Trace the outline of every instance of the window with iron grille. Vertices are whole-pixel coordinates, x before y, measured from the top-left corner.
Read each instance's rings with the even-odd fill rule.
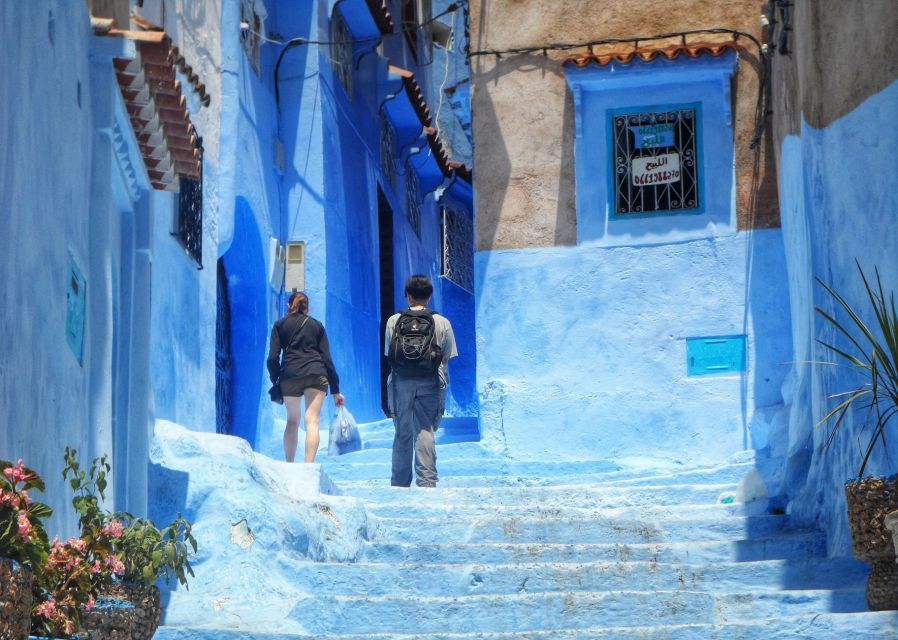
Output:
[[[451,280],[466,291],[473,293],[473,257],[474,235],[473,222],[471,216],[465,212],[446,207],[442,207],[442,256],[441,275]]]
[[[406,172],[406,189],[407,215],[409,223],[420,239],[421,233],[420,206],[420,189],[418,176],[409,166]]]
[[[699,141],[699,104],[671,106],[660,110],[644,111],[614,111],[610,113],[611,123],[614,208],[612,218],[622,219],[636,215],[699,213],[702,206],[698,157]]]
[[[331,61],[335,74],[344,88],[348,97],[352,99],[352,75],[353,57],[352,34],[339,8],[335,7],[332,13],[330,28],[330,44]]]
[[[260,48],[261,42],[260,35],[263,29],[262,18],[255,11],[255,4],[254,0],[242,0],[241,7],[241,21],[250,27],[241,31],[240,37],[243,48],[252,67],[257,76],[261,75],[260,54]]]
[[[180,182],[177,226],[175,234],[190,256],[196,261],[199,268],[203,269],[202,256],[203,210],[202,154],[202,144],[200,140],[200,174],[198,179],[194,180],[183,175],[180,176]]]
[[[391,188],[395,189],[396,180],[395,155],[395,148],[396,140],[394,128],[383,110],[381,110],[380,119],[380,156],[381,168],[386,179]]]

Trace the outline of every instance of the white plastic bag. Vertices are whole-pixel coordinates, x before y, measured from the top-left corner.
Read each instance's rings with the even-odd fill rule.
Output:
[[[343,405],[336,408],[335,414],[331,421],[330,427],[328,449],[328,455],[340,455],[360,450],[361,448],[361,440],[357,425],[353,417],[346,407]]]

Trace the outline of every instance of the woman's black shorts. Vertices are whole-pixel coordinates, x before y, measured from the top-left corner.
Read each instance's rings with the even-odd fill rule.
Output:
[[[301,377],[284,380],[279,382],[280,389],[283,396],[298,397],[302,397],[306,389],[313,389],[327,392],[328,388],[328,381],[325,376],[317,375],[309,375]]]

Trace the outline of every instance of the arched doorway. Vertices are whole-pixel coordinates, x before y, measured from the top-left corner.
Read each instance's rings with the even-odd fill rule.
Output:
[[[252,446],[256,445],[265,371],[265,362],[269,329],[267,302],[268,284],[262,242],[255,216],[248,202],[238,197],[235,208],[234,233],[232,245],[222,257],[229,313],[230,341],[230,392],[229,415],[232,434],[246,439]]]

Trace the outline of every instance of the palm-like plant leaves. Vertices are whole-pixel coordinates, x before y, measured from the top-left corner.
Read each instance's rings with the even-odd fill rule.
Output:
[[[817,280],[847,314],[851,321],[847,327],[819,307],[814,310],[851,343],[857,352],[853,353],[818,339],[818,343],[862,371],[866,381],[860,387],[831,396],[842,399],[820,420],[819,425],[835,418],[825,445],[830,446],[849,411],[855,405],[869,408],[868,423],[872,422],[872,434],[864,450],[863,458],[858,477],[862,476],[870,457],[879,443],[886,448],[886,426],[898,411],[898,317],[893,293],[886,297],[882,285],[879,271],[875,268],[876,288],[872,287],[858,262],[857,264],[870,304],[875,315],[881,339],[872,331],[845,298],[818,278]]]

